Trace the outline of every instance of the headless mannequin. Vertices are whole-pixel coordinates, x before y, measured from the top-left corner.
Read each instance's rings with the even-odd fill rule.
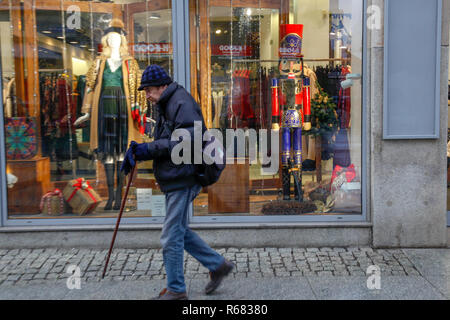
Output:
[[[108,189],[108,200],[104,210],[120,210],[122,189],[124,180],[124,174],[120,172],[121,164],[124,158],[124,153],[119,154],[109,155],[102,160],[105,170]],[[111,50],[111,54],[106,63],[108,63],[110,70],[114,73],[122,64],[122,60],[120,52],[121,40],[120,34],[115,32],[110,32],[107,36],[107,43]],[[75,121],[75,126],[76,126],[90,119],[90,114],[86,113]],[[117,181],[117,187],[114,192],[114,179],[116,175]],[[114,206],[112,205],[114,200]]]

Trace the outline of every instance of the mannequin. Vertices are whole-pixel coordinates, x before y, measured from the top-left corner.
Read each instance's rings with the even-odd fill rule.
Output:
[[[124,175],[119,170],[128,146],[132,140],[142,142],[142,135],[144,131],[143,121],[146,109],[145,93],[136,91],[140,84],[140,71],[136,60],[129,56],[122,22],[117,19],[113,19],[102,40],[103,49],[90,68],[86,77],[86,92],[84,96],[82,111],[83,115],[74,122],[76,126],[91,119],[90,136],[90,149],[96,152],[99,159],[104,165],[108,190],[108,200],[105,206],[105,210],[120,209]],[[115,178],[118,184],[114,190]]]

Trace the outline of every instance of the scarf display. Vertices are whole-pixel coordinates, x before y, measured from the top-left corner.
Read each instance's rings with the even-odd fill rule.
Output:
[[[56,161],[72,160],[78,157],[74,123],[76,119],[77,111],[77,105],[72,93],[72,85],[67,76],[53,72],[42,72],[40,75],[40,88],[41,122],[42,150],[43,156],[47,156]]]

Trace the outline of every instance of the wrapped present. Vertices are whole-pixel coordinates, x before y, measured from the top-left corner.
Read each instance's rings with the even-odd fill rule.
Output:
[[[56,189],[47,193],[41,198],[40,207],[40,211],[45,214],[54,216],[61,215],[67,211],[67,206],[62,193],[60,189]]]
[[[89,182],[84,180],[84,178],[78,178],[80,179],[71,180],[66,186],[63,191],[63,195],[65,199],[72,209],[74,213],[81,215],[87,214],[94,211],[101,201],[101,198],[98,194],[89,184]]]

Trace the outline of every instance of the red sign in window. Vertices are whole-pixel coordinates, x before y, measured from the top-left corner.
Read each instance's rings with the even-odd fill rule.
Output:
[[[131,45],[132,49],[135,54],[172,54],[173,52],[173,48],[172,43],[139,43],[137,44],[133,44]]]
[[[211,49],[211,53],[212,55],[221,56],[246,56],[244,57],[252,56],[252,47],[244,45],[212,45]]]

